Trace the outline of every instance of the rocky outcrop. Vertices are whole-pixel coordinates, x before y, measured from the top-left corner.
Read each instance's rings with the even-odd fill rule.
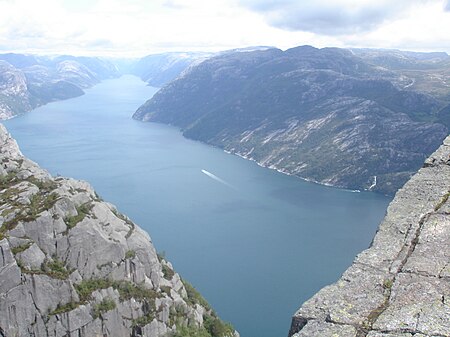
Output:
[[[148,234],[110,204],[101,200],[88,183],[61,177],[53,178],[36,164],[23,156],[15,142],[1,124],[0,127],[0,337],[27,336],[118,336],[144,336],[148,337],[165,336],[186,336],[195,335],[225,337],[235,335],[234,330],[219,319],[201,296],[173,270],[172,265],[157,254]]]
[[[212,57],[197,65],[191,67],[175,80],[164,87],[136,111],[133,117],[140,120],[165,123],[180,127],[186,137],[204,142],[257,162],[261,165],[319,183],[352,189],[364,189],[392,195],[418,170],[423,162],[441,143],[448,133],[448,99],[449,87],[444,88],[438,83],[430,83],[430,87],[443,93],[435,97],[432,90],[425,94],[405,87],[413,80],[401,72],[381,67],[353,54],[348,50],[333,48],[316,49],[307,45],[284,51],[273,49],[228,53]],[[450,67],[444,64],[438,69],[445,74]],[[433,74],[427,69],[422,74]]]
[[[450,137],[447,137],[443,145],[426,160],[424,166],[398,192],[388,208],[386,216],[379,228],[370,248],[359,254],[352,265],[335,284],[325,287],[303,305],[294,315],[289,336],[301,337],[326,336],[364,337],[391,337],[430,336],[439,337],[450,336],[450,147]]]

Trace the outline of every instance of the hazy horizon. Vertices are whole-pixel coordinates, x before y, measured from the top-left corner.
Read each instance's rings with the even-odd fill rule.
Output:
[[[231,49],[227,49],[214,51],[207,51],[201,50],[195,51],[181,50],[167,51],[143,53],[143,54],[132,56],[110,55],[105,55],[80,51],[76,53],[46,53],[45,51],[39,52],[6,51],[0,51],[0,54],[16,54],[29,55],[53,58],[54,57],[64,56],[89,57],[96,57],[108,60],[127,61],[137,60],[144,57],[154,55],[192,53],[198,53],[211,54],[225,52],[239,49],[263,47],[279,49],[285,51],[289,49],[307,45],[299,45],[283,49],[276,46],[244,46]],[[424,53],[444,53],[450,56],[450,51],[440,50],[430,50],[426,51],[391,48],[359,47],[339,47],[331,46],[319,47],[312,45],[308,45],[318,49],[325,48],[357,49],[367,49],[387,51],[413,52]]]

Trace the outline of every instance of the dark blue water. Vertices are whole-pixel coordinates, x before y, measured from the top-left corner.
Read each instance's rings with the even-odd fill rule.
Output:
[[[185,139],[176,128],[131,120],[132,113],[156,91],[135,77],[127,76],[118,79],[106,81],[87,91],[86,96],[49,104],[17,118],[4,123],[17,140],[23,153],[53,173],[88,180],[104,199],[112,202],[150,233],[157,249],[163,251],[181,275],[195,285],[224,319],[233,323],[243,337],[283,337],[287,335],[291,317],[300,304],[325,285],[334,282],[351,263],[356,254],[368,246],[383,215],[390,199],[373,193],[357,193],[316,185],[260,167],[253,163],[208,146]],[[223,181],[215,179],[201,170],[209,171]]]

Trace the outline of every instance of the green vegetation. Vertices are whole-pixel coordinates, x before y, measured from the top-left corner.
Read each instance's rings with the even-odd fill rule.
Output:
[[[56,309],[48,314],[51,315],[55,315],[63,313],[76,309],[81,303],[79,302],[70,302],[63,305],[58,305]]]
[[[133,250],[128,250],[125,255],[126,260],[127,259],[131,259],[135,257],[136,256],[136,252]]]
[[[89,280],[84,280],[79,284],[74,286],[78,293],[81,301],[86,301],[90,299],[92,293],[96,290],[105,289],[111,287],[119,291],[121,301],[122,300],[128,300],[132,298],[139,300],[146,300],[153,304],[155,299],[161,296],[154,290],[145,288],[143,285],[136,285],[129,281],[115,281],[108,279],[91,279]]]
[[[383,283],[383,288],[386,289],[391,289],[393,285],[393,280],[391,279],[386,279]]]
[[[225,323],[217,317],[215,315],[205,316],[204,317],[204,326],[205,328],[212,337],[224,337],[233,336],[234,332],[234,328],[229,323]]]
[[[193,305],[198,304],[202,306],[207,310],[211,310],[211,308],[209,304],[203,297],[190,283],[183,279],[183,283],[185,287],[187,294],[187,302]]]
[[[64,280],[68,278],[71,272],[66,269],[63,262],[56,259],[52,261],[47,261],[43,263],[40,269],[29,269],[25,267],[18,260],[18,264],[22,272],[28,274],[46,275],[53,278]]]
[[[98,195],[97,192],[94,191],[95,196],[94,200],[98,202],[102,202],[103,200],[103,198]]]
[[[90,201],[81,205],[76,208],[77,212],[77,215],[73,216],[69,216],[64,219],[65,222],[68,228],[70,229],[74,227],[80,222],[89,214],[93,207],[93,205]]]
[[[162,252],[157,252],[157,255],[159,262],[163,262],[161,261],[166,260],[166,255],[165,251],[160,251]]]
[[[173,337],[212,337],[204,327],[190,326],[189,327],[183,326],[177,326],[177,330],[176,331],[173,335]]]
[[[170,280],[172,279],[175,274],[175,272],[166,264],[162,264],[162,271],[165,279]]]
[[[15,255],[24,251],[28,249],[33,243],[34,242],[28,242],[28,243],[15,247],[14,246],[11,250],[11,252]]]
[[[32,176],[25,180],[39,187],[39,191],[30,198],[30,204],[26,205],[20,204],[13,200],[21,191],[13,187],[12,186],[20,182],[15,172],[11,172],[4,176],[0,177],[0,188],[5,190],[1,196],[1,202],[12,206],[2,212],[3,217],[14,212],[15,216],[7,221],[4,222],[0,228],[0,237],[5,237],[6,232],[15,228],[19,222],[28,222],[36,220],[40,213],[53,207],[59,197],[56,193],[51,192],[57,185],[52,181],[41,181]]]
[[[215,313],[211,308],[209,304],[197,290],[187,281],[183,280],[184,285],[187,293],[187,302],[192,305],[198,304],[204,307],[208,312],[208,313],[203,316],[204,322],[204,330],[206,331],[208,337],[222,337],[233,336],[234,329],[231,325],[220,320]],[[199,333],[202,337],[203,329],[199,328],[193,332],[188,330],[192,328],[187,328],[187,330],[182,328],[180,333],[190,332],[195,333]],[[178,336],[191,336],[182,334]]]
[[[10,172],[6,175],[0,176],[0,190],[2,190],[8,188],[13,185],[17,182],[17,173],[15,172]]]
[[[116,308],[116,304],[114,300],[109,298],[104,298],[100,303],[95,305],[93,309],[93,317],[96,318],[100,317],[102,314],[108,311],[112,310]]]
[[[144,326],[152,322],[155,317],[154,313],[149,313],[145,315],[133,320],[132,323],[132,325],[133,327],[138,326]]]
[[[70,274],[70,273],[65,267],[63,262],[55,259],[56,260],[50,261],[48,262],[43,264],[42,269],[45,274],[51,277],[61,279],[67,279]]]
[[[133,222],[124,215],[117,211],[117,209],[112,209],[113,214],[120,219],[130,226],[130,230],[128,232],[125,237],[128,239],[130,237],[134,230],[135,226]]]
[[[169,295],[170,295],[171,289],[171,287],[167,286],[160,286],[161,291]]]
[[[437,211],[446,203],[450,196],[450,192],[447,192],[442,198],[440,202],[435,206],[434,210]]]
[[[229,324],[223,323],[219,318],[211,316],[204,316],[204,322],[203,326],[198,326],[194,324],[188,325],[187,326],[179,323],[176,324],[176,331],[172,337],[230,337],[234,336],[234,328]]]
[[[40,190],[48,192],[57,188],[59,186],[58,185],[55,181],[51,180],[40,180],[33,176],[31,176],[26,180],[33,184],[37,186]]]

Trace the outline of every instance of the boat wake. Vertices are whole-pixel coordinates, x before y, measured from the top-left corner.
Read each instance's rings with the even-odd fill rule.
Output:
[[[222,179],[218,177],[212,173],[206,170],[202,169],[201,168],[201,172],[214,180],[220,182],[220,183],[225,185],[231,188],[236,189],[235,187]]]

